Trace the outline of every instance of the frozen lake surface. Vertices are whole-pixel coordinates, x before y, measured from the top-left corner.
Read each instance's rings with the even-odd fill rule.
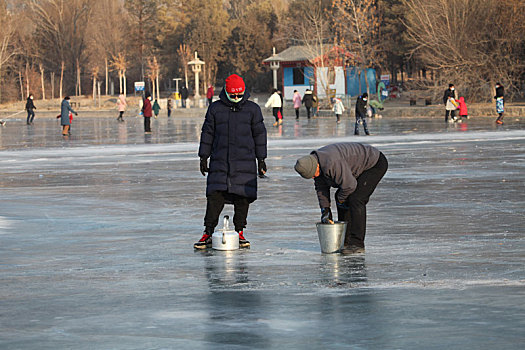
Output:
[[[116,123],[116,115],[97,117],[85,112],[75,119],[71,137],[63,140],[56,120],[36,118],[34,126],[26,126],[23,118],[8,121],[0,131],[0,349],[396,349],[521,349],[525,341],[525,214],[525,124],[510,117],[502,128],[493,126],[494,118],[471,119],[467,123],[446,125],[441,118],[379,119],[369,121],[372,136],[353,137],[353,123],[348,119],[336,126],[333,119],[299,120],[286,119],[284,127],[272,128],[270,116],[266,118],[269,137],[268,178],[259,181],[259,198],[250,208],[246,235],[253,248],[234,252],[194,252],[192,245],[202,234],[205,203],[205,178],[200,174],[197,153],[202,118],[160,118],[153,121],[153,135],[144,135],[141,118],[128,117],[125,123]],[[341,141],[363,141],[378,147],[390,161],[389,170],[370,200],[365,256],[321,255],[315,227],[320,215],[312,182],[300,178],[293,169],[296,159],[323,145]],[[232,214],[232,206],[227,206],[222,214]]]

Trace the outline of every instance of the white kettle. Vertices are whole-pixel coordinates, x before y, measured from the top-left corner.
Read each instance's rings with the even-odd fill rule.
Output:
[[[212,234],[212,249],[227,251],[226,250],[239,250],[239,234],[234,230],[229,230],[229,216],[225,215],[224,218],[224,225],[222,230],[218,230]]]

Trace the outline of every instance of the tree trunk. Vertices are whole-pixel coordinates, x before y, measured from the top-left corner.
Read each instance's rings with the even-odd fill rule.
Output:
[[[185,79],[185,85],[187,89],[188,87],[188,74],[186,65],[184,69]]]
[[[108,72],[108,60],[106,56],[105,61],[105,94],[107,97],[108,93],[108,79],[109,81]]]
[[[25,72],[26,78],[26,96],[29,96],[30,90],[29,83],[29,64],[30,63],[26,62]]]
[[[95,103],[96,105],[96,77],[93,77],[93,88],[92,90],[93,100]]]
[[[61,68],[60,85],[60,96],[59,94],[60,100],[62,100],[63,96],[63,82],[64,68],[65,64],[63,60],[61,63]]]
[[[156,79],[157,94],[157,98],[160,99],[160,94],[159,81],[159,77],[157,74]]]
[[[53,72],[51,72],[51,99],[54,99],[54,83],[55,73]]]
[[[23,80],[21,70],[19,70],[19,80],[21,92],[21,100],[24,101],[24,97],[23,84]]]
[[[42,99],[45,100],[45,86],[44,73],[44,69],[42,64],[39,64],[39,67],[41,75],[41,83],[42,95]]]
[[[81,96],[81,81],[80,66],[78,58],[77,59],[76,61],[77,65],[77,96]]]
[[[126,71],[124,68],[123,73],[123,85],[124,97],[128,96],[127,95],[126,82]]]
[[[98,98],[98,106],[100,109],[101,105],[101,93],[100,89],[101,85],[101,82],[97,82],[97,86]]]
[[[120,70],[118,71],[119,79],[119,94],[122,94],[123,92],[123,75],[122,70]]]

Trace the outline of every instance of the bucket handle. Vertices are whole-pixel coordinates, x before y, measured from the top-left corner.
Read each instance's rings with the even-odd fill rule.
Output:
[[[226,239],[224,231],[222,234],[222,244],[226,244]]]

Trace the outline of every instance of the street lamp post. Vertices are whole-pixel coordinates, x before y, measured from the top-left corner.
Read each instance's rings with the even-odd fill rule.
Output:
[[[273,73],[273,85],[274,89],[277,89],[277,72],[280,66],[280,62],[276,57],[276,54],[275,47],[273,47],[273,51],[272,58],[276,58],[275,59],[269,59],[270,70],[271,69]]]
[[[187,63],[191,66],[191,68],[195,75],[195,97],[196,101],[199,97],[200,99],[199,86],[199,73],[200,73],[205,62],[199,59],[197,53],[197,51],[195,51],[195,56],[193,60]]]

